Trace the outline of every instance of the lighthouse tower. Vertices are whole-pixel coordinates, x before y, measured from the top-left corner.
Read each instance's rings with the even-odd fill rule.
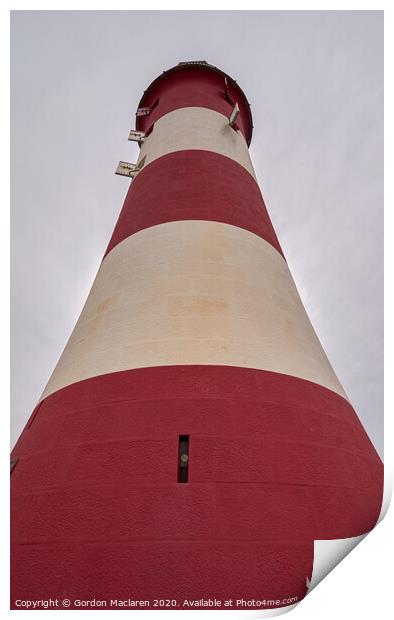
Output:
[[[184,601],[269,600],[279,607],[303,598],[313,571],[314,541],[356,537],[374,528],[382,502],[382,464],[329,363],[305,311],[264,204],[248,150],[252,134],[252,116],[244,93],[232,78],[204,61],[180,63],[154,80],[143,95],[130,138],[141,144],[137,163],[120,162],[118,172],[132,179],[118,220],[84,308],[55,369],[12,454],[12,608],[18,607],[20,600],[67,599],[71,608],[133,606],[184,607]]]

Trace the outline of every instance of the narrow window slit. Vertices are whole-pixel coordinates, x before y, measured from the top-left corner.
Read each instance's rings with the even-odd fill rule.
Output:
[[[189,452],[189,435],[179,435],[178,472],[178,483],[188,483],[188,474]]]

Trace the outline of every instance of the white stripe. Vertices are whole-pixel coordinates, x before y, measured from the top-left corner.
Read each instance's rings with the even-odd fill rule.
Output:
[[[155,122],[152,133],[146,137],[140,151],[139,162],[145,158],[145,166],[156,159],[164,155],[182,150],[194,149],[210,151],[229,157],[244,167],[256,179],[247,144],[241,132],[235,131],[229,124],[228,118],[218,112],[209,109],[196,107],[189,107],[175,110],[166,114]]]
[[[345,395],[326,357],[303,307],[285,260],[270,244],[256,235],[239,227],[216,222],[188,220],[165,223],[140,231],[121,242],[107,256],[103,262],[76,327],[44,392],[45,396],[71,383],[94,376],[128,369],[166,365],[195,364],[226,365],[263,369],[307,379]]]

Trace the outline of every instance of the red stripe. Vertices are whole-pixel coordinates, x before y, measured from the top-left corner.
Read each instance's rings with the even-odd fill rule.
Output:
[[[163,74],[149,86],[140,103],[140,107],[150,107],[157,103],[157,105],[148,116],[141,116],[136,118],[136,128],[147,132],[154,122],[166,114],[177,109],[187,107],[201,107],[211,109],[229,117],[233,109],[234,105],[225,99],[225,89],[224,74],[208,68],[184,67],[180,69],[171,70]],[[249,145],[252,135],[252,121],[249,105],[244,94],[237,84],[230,78],[228,78],[228,93],[231,100],[238,103],[240,111],[237,121],[237,125]]]
[[[380,513],[383,479],[383,466],[349,402],[333,392],[308,381],[267,371],[206,365],[145,368],[109,374],[70,385],[45,399],[30,427],[26,427],[12,454],[20,460],[12,475],[13,499],[13,598],[47,598],[70,594],[77,599],[130,597],[130,583],[137,598],[199,598],[210,595],[219,598],[281,598],[286,594],[302,597],[305,593],[305,576],[312,576],[313,540],[354,537],[372,529]],[[189,484],[177,484],[178,435],[189,434]]]
[[[281,248],[271,222],[258,185],[248,171],[231,159],[209,151],[193,150],[185,150],[168,154],[153,161],[142,170],[131,184],[116,226],[105,254],[127,237],[142,229],[167,222],[182,220],[201,220],[216,221],[234,225],[252,232],[266,240],[282,254]]]

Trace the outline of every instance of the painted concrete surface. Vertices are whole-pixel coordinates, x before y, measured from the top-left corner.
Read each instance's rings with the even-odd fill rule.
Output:
[[[232,367],[203,365],[152,367],[104,375],[70,385],[45,399],[15,448],[14,454],[19,460],[12,475],[13,598],[60,597],[90,599],[94,595],[107,599],[130,596],[130,583],[137,598],[239,598],[302,599],[307,591],[305,578],[312,579],[315,540],[357,537],[373,528],[379,515],[382,492],[382,464],[349,402],[332,391],[305,380],[266,371]],[[178,434],[189,434],[189,484],[177,483]]]
[[[229,124],[228,118],[216,111],[197,107],[189,107],[175,110],[161,117],[154,125],[152,133],[147,137],[141,147],[138,164],[145,158],[145,165],[166,154],[183,150],[197,149],[220,154],[232,159],[241,165],[255,178],[255,174],[246,142],[242,134],[234,130]]]
[[[111,251],[117,244],[138,231],[155,225],[172,221],[187,220],[204,220],[222,222],[243,228],[263,238],[283,254],[258,185],[246,169],[230,158],[216,153],[194,149],[174,152],[160,157],[144,167],[131,183],[121,212],[106,252]]]
[[[240,366],[280,372],[313,381],[344,395],[343,390],[330,365],[306,314],[285,260],[271,245],[252,233],[238,227],[216,222],[188,220],[163,224],[142,230],[119,243],[104,259],[76,327],[41,398],[71,383],[94,376],[127,369],[165,365],[204,364]]]

